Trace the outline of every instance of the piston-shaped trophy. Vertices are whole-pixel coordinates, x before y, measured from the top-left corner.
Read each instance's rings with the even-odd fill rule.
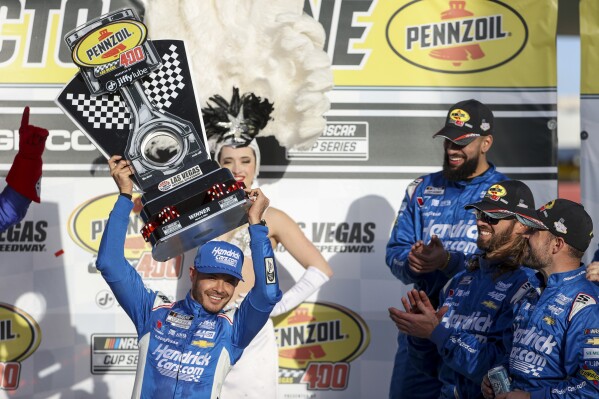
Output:
[[[131,162],[134,170],[133,181],[142,194],[141,217],[145,224],[141,232],[145,240],[151,242],[153,257],[159,261],[165,261],[247,222],[247,209],[250,203],[243,189],[228,169],[221,168],[209,155],[204,127],[192,83],[184,43],[176,40],[148,40],[146,27],[131,9],[124,9],[97,18],[67,34],[65,40],[80,71],[67,85],[59,95],[56,102],[106,158],[115,155],[121,155]]]

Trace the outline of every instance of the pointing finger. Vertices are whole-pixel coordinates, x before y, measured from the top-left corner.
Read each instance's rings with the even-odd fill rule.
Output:
[[[21,127],[24,127],[29,125],[29,120],[30,110],[28,106],[26,106],[23,112],[21,124]]]

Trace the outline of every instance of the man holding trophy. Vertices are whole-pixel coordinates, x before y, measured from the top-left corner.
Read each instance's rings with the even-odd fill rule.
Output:
[[[189,273],[192,287],[185,299],[172,303],[164,294],[146,289],[140,276],[124,257],[124,245],[130,212],[134,206],[131,197],[133,188],[130,163],[119,156],[112,156],[108,162],[111,174],[117,185],[120,195],[110,215],[99,249],[97,266],[120,304],[133,322],[138,333],[140,353],[133,398],[181,398],[185,397],[218,398],[223,381],[231,366],[239,360],[244,349],[267,321],[272,310],[281,297],[273,252],[262,217],[270,201],[259,189],[245,189],[252,204],[248,211],[249,231],[256,281],[246,299],[235,312],[222,313],[241,277],[244,254],[237,246],[225,242],[215,241],[203,245],[198,251]]]

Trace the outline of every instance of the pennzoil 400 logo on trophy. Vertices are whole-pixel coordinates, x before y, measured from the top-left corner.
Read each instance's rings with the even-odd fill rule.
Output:
[[[142,193],[142,208],[140,215],[145,224],[141,230],[144,239],[153,245],[152,256],[159,261],[165,261],[239,226],[247,221],[246,209],[250,205],[242,186],[237,182],[229,170],[221,168],[210,156],[206,146],[207,139],[191,80],[184,43],[176,40],[149,41],[146,27],[130,8],[111,13],[89,22],[66,35],[65,39],[80,70],[59,95],[56,102],[107,159],[113,155],[121,155],[130,162],[134,170],[133,181]]]

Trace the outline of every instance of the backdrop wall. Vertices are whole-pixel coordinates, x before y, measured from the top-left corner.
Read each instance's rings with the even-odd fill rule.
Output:
[[[386,397],[396,345],[396,328],[387,317],[387,307],[398,305],[407,288],[392,276],[384,262],[385,244],[408,182],[419,176],[440,169],[443,142],[432,140],[452,103],[473,97],[489,105],[497,119],[495,141],[490,157],[501,171],[532,185],[538,205],[557,196],[555,39],[558,0],[462,1],[434,0],[411,1],[337,0],[305,1],[304,10],[321,22],[327,34],[326,49],[333,63],[335,86],[326,129],[311,149],[299,151],[280,147],[272,137],[259,140],[263,158],[259,183],[275,205],[290,214],[329,261],[336,276],[297,311],[275,320],[279,339],[281,398]],[[115,398],[130,394],[137,357],[134,328],[94,268],[95,256],[108,214],[116,198],[115,187],[104,166],[106,161],[52,101],[76,71],[61,37],[74,27],[111,10],[131,6],[141,11],[141,4],[125,0],[81,1],[0,0],[0,171],[5,175],[16,152],[18,127],[23,106],[31,106],[32,122],[50,129],[44,160],[43,203],[31,206],[25,221],[0,235],[0,372],[0,398]],[[149,287],[181,298],[189,288],[187,271],[194,258],[191,252],[166,263],[154,262],[138,231],[142,224],[138,214],[133,214],[125,252]],[[288,287],[304,271],[281,249],[276,252],[284,286]],[[311,340],[309,330],[320,331]]]

